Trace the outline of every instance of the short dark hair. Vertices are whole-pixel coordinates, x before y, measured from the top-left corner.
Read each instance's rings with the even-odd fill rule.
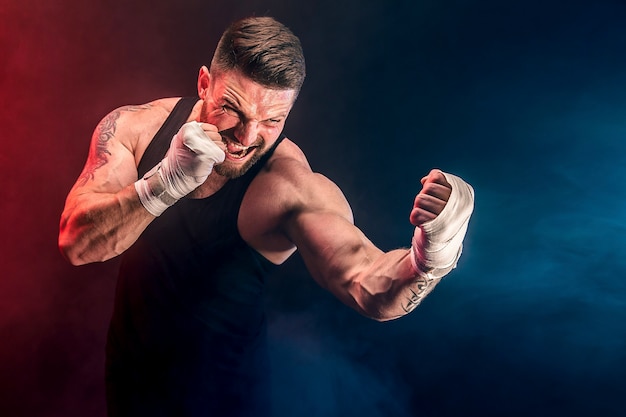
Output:
[[[271,17],[249,17],[234,22],[224,32],[217,46],[211,65],[211,71],[218,71],[240,70],[245,76],[266,87],[280,89],[293,89],[298,92],[303,84],[306,73],[304,56],[299,38],[293,34],[289,28]]]

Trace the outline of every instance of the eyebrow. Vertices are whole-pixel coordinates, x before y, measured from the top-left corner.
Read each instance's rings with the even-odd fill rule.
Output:
[[[230,97],[226,96],[222,96],[223,101],[228,105],[233,108],[236,112],[243,116],[247,118],[246,116],[241,109],[238,103],[232,100]],[[271,116],[265,119],[259,121],[261,122],[271,120],[280,119],[284,119],[286,116],[286,112],[281,112],[281,113],[274,116]]]
[[[223,96],[222,99],[225,103],[234,108],[235,108],[239,109],[239,105],[231,99],[229,97]]]

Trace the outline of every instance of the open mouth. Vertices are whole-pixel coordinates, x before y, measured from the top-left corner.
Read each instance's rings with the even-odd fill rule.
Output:
[[[229,141],[224,141],[226,146],[226,154],[232,159],[242,159],[246,157],[252,150],[256,148],[256,146],[250,146],[246,147]]]

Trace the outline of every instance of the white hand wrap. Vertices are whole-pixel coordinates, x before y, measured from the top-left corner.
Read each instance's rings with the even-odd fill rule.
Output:
[[[200,123],[194,121],[184,124],[172,140],[167,154],[161,162],[134,184],[142,205],[154,216],[158,216],[177,201],[201,185],[212,171],[214,165],[223,162],[225,158],[225,152],[205,134]]]
[[[474,191],[472,187],[460,178],[444,172],[446,179],[452,186],[451,196],[443,210],[436,218],[419,226],[415,230],[411,250],[411,259],[413,267],[418,274],[432,278],[440,278],[456,267],[457,262],[461,255],[463,241],[474,206]]]

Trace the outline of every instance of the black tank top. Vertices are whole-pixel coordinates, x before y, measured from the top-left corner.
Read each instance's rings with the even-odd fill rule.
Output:
[[[265,278],[276,267],[245,243],[238,232],[237,219],[242,199],[250,183],[259,172],[283,137],[243,176],[229,181],[212,196],[201,199],[183,198],[151,223],[133,246],[124,254],[119,273],[114,310],[107,345],[107,392],[110,415],[191,416],[261,416],[268,413],[268,375],[263,298]],[[138,167],[141,175],[159,162],[167,150],[172,137],[186,120],[197,98],[180,100],[149,146]]]

